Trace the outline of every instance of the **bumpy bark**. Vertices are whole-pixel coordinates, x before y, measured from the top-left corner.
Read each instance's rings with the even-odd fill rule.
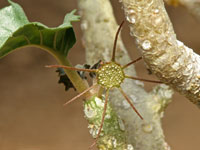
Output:
[[[169,85],[179,92],[186,96],[188,99],[199,107],[200,107],[200,56],[198,55],[191,49],[186,46],[181,42],[177,40],[170,20],[166,12],[164,5],[163,0],[122,0],[122,2],[126,17],[130,24],[130,31],[136,40],[138,46],[142,53],[144,59],[147,65],[158,78],[162,81]]]
[[[125,92],[132,100],[138,110],[144,118],[144,120],[141,120],[132,109],[118,90],[117,88],[112,90],[110,95],[109,100],[113,109],[117,114],[119,118],[119,122],[112,122],[115,123],[120,124],[120,130],[124,130],[124,134],[126,138],[125,142],[132,145],[128,145],[127,149],[146,150],[166,150],[169,148],[164,139],[164,136],[160,120],[163,116],[164,110],[170,101],[173,92],[168,86],[162,85],[155,88],[151,93],[147,93],[143,88],[143,83],[141,82],[126,79],[122,87]],[[86,49],[86,59],[88,64],[93,64],[100,60],[106,61],[110,61],[113,45],[114,39],[118,26],[114,17],[111,5],[109,0],[78,0],[81,18],[81,27],[83,31],[83,44]],[[126,64],[131,61],[120,38],[118,41],[116,55],[116,61],[121,64]],[[136,75],[135,71],[133,67],[129,67],[125,72],[130,75]],[[88,115],[86,111],[86,116],[90,123],[90,128],[95,126],[94,117],[90,118],[87,117]],[[116,124],[111,125],[112,127],[116,126]],[[88,111],[88,108],[84,109]],[[100,145],[98,149],[101,149]],[[101,137],[105,136],[103,134]],[[87,107],[85,104],[84,107]],[[106,142],[110,142],[109,140]]]

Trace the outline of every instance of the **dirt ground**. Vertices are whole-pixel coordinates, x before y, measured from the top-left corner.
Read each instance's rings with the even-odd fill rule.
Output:
[[[87,150],[89,146],[93,141],[88,132],[87,123],[83,116],[82,105],[81,100],[75,102],[67,107],[63,107],[62,104],[77,94],[72,90],[66,93],[62,85],[57,84],[58,79],[57,74],[52,70],[43,67],[48,64],[56,64],[54,58],[45,52],[35,48],[29,48],[15,52],[0,60],[0,150]],[[200,113],[199,109],[182,96],[176,93],[173,98],[173,102],[169,106],[166,111],[163,121],[163,126],[167,141],[173,150],[199,150],[200,145],[199,141],[200,137]],[[56,1],[42,0],[38,1],[32,0],[14,0],[23,6],[30,21],[39,21],[51,27],[59,25],[62,21],[65,14],[66,13],[77,7],[76,1],[72,0],[62,0]],[[176,32],[178,39],[182,41],[191,48],[195,49],[197,53],[200,53],[200,45],[199,41],[200,37],[200,27],[198,22],[183,8],[174,8],[168,7],[168,11]],[[79,23],[74,23],[77,39],[77,43],[71,51],[69,57],[73,64],[80,64],[84,63],[84,49],[81,44],[81,33]],[[134,60],[138,55],[137,49],[133,51],[134,44],[125,26],[122,35],[127,49],[131,50],[129,53]],[[119,23],[123,20],[123,14],[117,1],[111,0]],[[142,62],[139,62],[136,67],[140,77],[151,78],[147,73]],[[6,0],[0,0],[0,7],[7,5]],[[146,84],[146,89],[150,91],[152,84]]]

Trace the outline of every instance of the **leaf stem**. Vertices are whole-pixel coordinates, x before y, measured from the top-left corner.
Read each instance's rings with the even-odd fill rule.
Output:
[[[77,90],[79,94],[80,93],[84,91],[89,88],[88,82],[84,80],[78,75],[77,71],[74,70],[64,69],[65,72],[72,83]],[[54,56],[59,63],[60,64],[66,66],[73,67],[70,62],[67,58],[66,56],[62,55],[57,52],[56,52],[50,48],[49,48],[45,46],[31,45],[32,46],[36,47],[41,48],[46,51],[50,53],[53,57]],[[85,98],[88,98],[93,95],[89,92],[85,94]]]
[[[81,78],[78,74],[77,71],[74,70],[64,69],[65,72],[72,83],[79,93],[83,92],[84,91],[89,87],[88,83]],[[71,63],[69,61],[66,57],[57,55],[57,59],[60,64],[66,66],[68,66],[72,67]]]

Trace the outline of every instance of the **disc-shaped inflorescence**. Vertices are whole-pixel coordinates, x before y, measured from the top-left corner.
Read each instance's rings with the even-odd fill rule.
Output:
[[[97,70],[96,74],[97,72],[97,83],[103,87],[107,89],[110,88],[116,87],[120,87],[121,84],[125,78],[125,75],[122,67],[116,63],[115,62],[111,62],[109,63],[104,64]]]
[[[96,69],[88,69],[76,68],[67,66],[57,65],[51,65],[46,67],[53,68],[51,67],[60,68],[58,67],[63,68],[71,70],[84,71],[90,72],[91,73],[95,73],[96,75],[97,80],[97,84],[95,84],[90,87],[64,104],[65,105],[66,105],[72,102],[81,96],[88,92],[96,86],[98,85],[103,88],[106,89],[104,108],[101,121],[101,124],[98,131],[95,142],[92,144],[90,148],[95,145],[100,135],[101,131],[103,127],[103,123],[105,118],[108,100],[109,94],[109,90],[112,88],[118,88],[121,93],[124,97],[127,102],[129,103],[132,108],[141,119],[143,119],[143,118],[134,106],[132,102],[122,89],[121,85],[125,78],[130,79],[138,80],[143,81],[151,82],[156,83],[163,83],[159,81],[154,81],[146,79],[142,79],[140,78],[134,77],[127,75],[125,75],[124,70],[126,68],[132,64],[142,59],[142,57],[137,58],[139,59],[134,60],[127,64],[123,66],[120,65],[116,63],[115,58],[116,45],[118,36],[121,28],[124,22],[125,21],[123,21],[117,31],[115,38],[113,50],[112,57],[110,62],[100,63],[100,67]]]

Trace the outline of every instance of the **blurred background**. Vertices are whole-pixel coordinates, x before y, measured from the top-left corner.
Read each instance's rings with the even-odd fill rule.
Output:
[[[57,84],[58,78],[57,74],[54,69],[47,69],[43,67],[48,64],[56,64],[55,59],[47,53],[36,48],[25,48],[9,55],[0,60],[0,150],[86,150],[92,144],[93,140],[88,132],[87,126],[87,122],[84,118],[81,99],[65,107],[61,104],[78,94],[72,90],[65,92],[63,85]],[[200,110],[177,92],[173,97],[173,101],[167,109],[163,121],[163,127],[167,141],[173,150],[199,150],[200,145],[199,141],[200,137]],[[78,7],[75,0],[59,0],[55,1],[43,0],[38,1],[32,0],[14,0],[23,7],[30,21],[36,21],[41,22],[50,27],[54,27],[61,24],[66,13]],[[166,6],[179,40],[183,41],[186,45],[194,49],[200,54],[200,45],[199,41],[200,37],[200,22],[198,22],[183,7],[174,8]],[[84,47],[81,44],[81,37],[80,22],[74,23],[77,40],[77,42],[70,52],[69,57],[73,65],[85,63]],[[124,27],[122,34],[124,42],[132,58],[136,58],[140,55],[135,48],[135,44],[129,35],[128,28]],[[149,79],[153,78],[147,72],[142,61],[136,64],[136,68],[139,76]],[[111,0],[119,24],[124,18],[120,4],[115,0]],[[8,4],[6,0],[0,0],[0,9]],[[145,84],[145,88],[150,91],[153,84]]]

